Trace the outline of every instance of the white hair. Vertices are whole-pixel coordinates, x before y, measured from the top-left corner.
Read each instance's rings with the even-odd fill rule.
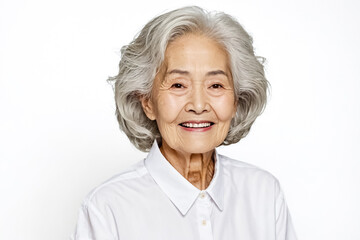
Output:
[[[208,12],[196,6],[191,6],[178,9],[165,13],[151,20],[134,39],[130,44],[122,47],[121,52],[121,59],[119,65],[119,72],[117,76],[108,78],[110,82],[114,82],[114,86],[116,106],[116,115],[121,129],[135,146],[142,151],[149,151],[155,139],[161,140],[161,136],[157,127],[157,123],[147,118],[144,112],[140,101],[141,97],[149,98],[155,77],[163,61],[167,45],[178,37],[190,33],[201,34],[214,40],[222,46],[228,54],[237,103],[237,112],[231,123],[228,134],[222,144],[227,145],[237,142],[247,135],[254,121],[262,112],[266,104],[268,84],[264,74],[263,58],[255,56],[251,37],[237,21],[229,15],[222,12]]]

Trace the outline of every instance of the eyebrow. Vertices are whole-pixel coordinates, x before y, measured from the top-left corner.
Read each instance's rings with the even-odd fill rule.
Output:
[[[178,69],[174,69],[166,73],[166,75],[177,74],[185,75],[189,75],[191,74],[187,71]],[[224,76],[228,77],[228,74],[222,70],[214,70],[216,71],[211,71],[206,73],[206,76],[225,75]]]
[[[176,74],[187,75],[191,74],[187,71],[176,69],[174,69],[166,73],[166,75]]]
[[[223,75],[227,77],[228,77],[228,74],[222,70],[217,70],[215,71],[211,71],[206,74],[206,76],[212,76],[219,75]]]

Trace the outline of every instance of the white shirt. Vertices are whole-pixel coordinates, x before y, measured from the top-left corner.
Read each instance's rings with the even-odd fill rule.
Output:
[[[278,181],[269,173],[254,166],[215,153],[215,171],[213,179],[207,189],[202,191],[196,188],[189,182],[164,158],[155,142],[146,159],[133,166],[130,170],[117,175],[93,190],[85,199],[81,207],[76,230],[72,238],[78,240],[228,240],[236,239],[243,240],[296,240],[289,213],[281,190]]]

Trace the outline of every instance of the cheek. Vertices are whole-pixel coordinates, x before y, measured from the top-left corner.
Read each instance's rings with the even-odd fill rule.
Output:
[[[157,105],[158,113],[158,121],[168,123],[176,122],[176,120],[178,116],[181,111],[183,104],[181,100],[177,97],[169,95],[159,95],[158,98],[158,107]]]
[[[220,121],[227,121],[231,120],[234,114],[235,108],[234,97],[231,95],[225,95],[221,97],[216,99],[217,100],[213,101],[213,105],[214,111],[215,111],[217,116]]]

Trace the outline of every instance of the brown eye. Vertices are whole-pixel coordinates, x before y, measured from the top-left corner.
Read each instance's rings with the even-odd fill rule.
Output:
[[[173,88],[184,88],[184,86],[183,85],[179,83],[176,83],[171,86]]]
[[[210,87],[212,88],[219,89],[217,88],[221,88],[224,87],[220,84],[214,84]]]

